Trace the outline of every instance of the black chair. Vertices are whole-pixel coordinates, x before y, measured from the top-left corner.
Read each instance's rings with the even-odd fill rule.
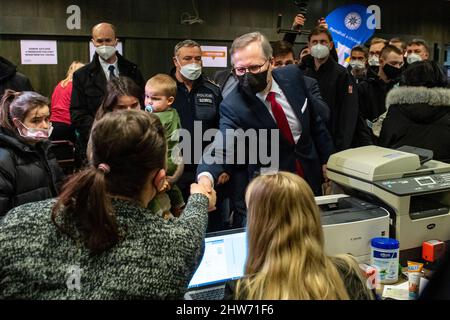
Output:
[[[54,154],[60,166],[66,175],[73,174],[75,169],[75,149],[74,145],[71,141],[67,140],[60,140],[56,141],[51,141],[50,151]]]

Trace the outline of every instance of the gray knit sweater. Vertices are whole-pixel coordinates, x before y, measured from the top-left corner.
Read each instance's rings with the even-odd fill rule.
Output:
[[[10,298],[17,299],[181,299],[194,272],[203,254],[203,240],[206,233],[208,200],[206,196],[199,194],[193,194],[190,199],[183,214],[179,219],[165,220],[149,211],[126,201],[114,200],[113,205],[119,224],[127,229],[125,239],[109,250],[94,256],[82,243],[78,243],[58,230],[51,221],[51,210],[55,203],[54,199],[23,205],[12,210],[0,221],[0,299]]]

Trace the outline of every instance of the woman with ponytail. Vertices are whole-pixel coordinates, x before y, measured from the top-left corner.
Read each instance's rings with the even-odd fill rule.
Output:
[[[366,287],[357,263],[350,256],[328,257],[324,251],[324,239],[319,210],[315,202],[313,193],[307,183],[297,175],[285,172],[281,172],[273,175],[262,175],[253,180],[247,189],[246,200],[248,211],[247,229],[248,253],[245,268],[245,277],[236,283],[231,283],[227,288],[227,298],[258,300],[276,300],[285,299],[308,300],[325,300],[372,299],[371,292]]]
[[[92,161],[88,167],[74,175],[65,185],[59,198],[26,205],[13,210],[6,220],[0,221],[0,299],[181,299],[203,253],[202,246],[208,220],[207,211],[215,206],[215,194],[207,192],[197,184],[191,185],[191,195],[182,218],[167,221],[147,208],[149,202],[153,199],[165,178],[166,145],[163,127],[157,117],[143,111],[125,110],[106,114],[94,127],[91,135],[92,143]],[[19,229],[27,231],[20,234]]]
[[[63,178],[63,174],[57,163],[56,158],[49,152],[50,144],[49,137],[52,131],[52,126],[49,120],[50,116],[49,103],[48,99],[37,93],[29,91],[21,92],[6,90],[0,102],[0,216],[4,215],[11,209],[18,205],[50,198],[57,196],[59,188]]]

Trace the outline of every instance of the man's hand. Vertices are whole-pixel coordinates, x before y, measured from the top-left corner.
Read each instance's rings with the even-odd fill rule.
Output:
[[[293,30],[298,30],[304,26],[306,19],[303,14],[297,14],[294,18],[294,19],[292,27]]]
[[[323,17],[319,19],[318,22],[318,26],[321,26],[327,29],[328,29],[328,24],[326,22],[325,18]]]
[[[211,180],[206,176],[200,176],[198,180],[198,184],[203,186],[206,190],[208,192],[212,192],[213,189]]]
[[[329,182],[330,181],[327,176],[327,164],[323,164],[325,165],[322,165],[322,169],[324,180],[325,182]]]
[[[216,194],[215,190],[211,188],[211,190],[207,192],[207,187],[199,182],[200,183],[195,184],[191,184],[191,188],[190,191],[191,195],[197,193],[203,194],[204,195],[208,198],[209,202],[208,207],[208,212],[210,212],[216,210]]]
[[[224,184],[229,181],[230,177],[226,172],[224,172],[219,176],[217,184],[219,185]]]

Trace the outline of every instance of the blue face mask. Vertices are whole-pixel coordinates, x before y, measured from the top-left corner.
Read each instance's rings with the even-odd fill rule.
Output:
[[[153,107],[151,105],[147,105],[146,107],[145,105],[145,111],[150,112],[148,113],[153,113]]]

